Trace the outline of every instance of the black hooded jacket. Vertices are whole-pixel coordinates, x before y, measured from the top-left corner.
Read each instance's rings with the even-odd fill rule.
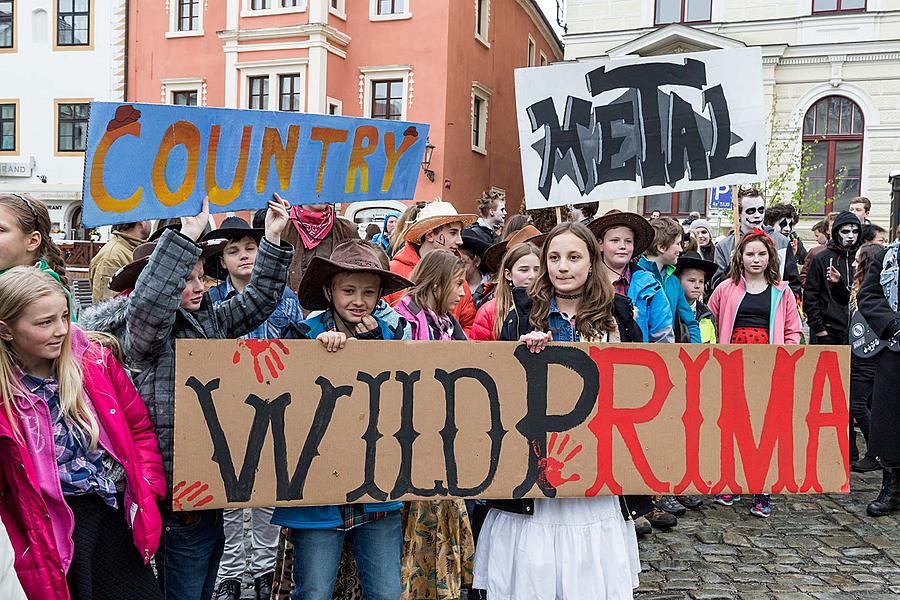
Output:
[[[853,264],[856,251],[860,243],[862,228],[858,218],[848,211],[843,211],[837,217],[832,227],[832,238],[825,249],[815,255],[811,261],[804,289],[804,306],[810,331],[816,333],[827,331],[829,338],[837,343],[847,343],[849,316],[849,298],[855,272]],[[860,226],[860,234],[855,245],[845,249],[841,244],[839,233],[841,227],[847,224],[855,224]],[[840,281],[834,284],[828,280],[827,271],[829,266],[833,266],[840,273]]]

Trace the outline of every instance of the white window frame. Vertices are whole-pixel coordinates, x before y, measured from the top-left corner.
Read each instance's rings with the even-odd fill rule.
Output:
[[[362,75],[363,95],[363,116],[366,118],[371,118],[373,83],[380,81],[402,79],[402,99],[403,97],[401,120],[406,121],[407,119],[409,100],[409,79],[411,71],[411,66],[405,65],[398,65],[394,66],[374,67],[366,67],[359,69]]]
[[[198,30],[182,31],[178,31],[178,15],[179,7],[178,0],[171,0],[169,7],[169,26],[168,30],[165,34],[165,38],[202,37],[204,34],[204,11],[205,0],[200,0],[199,5]]]
[[[491,10],[491,0],[484,0],[485,4],[483,35],[479,33],[478,12],[478,4],[479,0],[474,0],[475,26],[474,36],[476,40],[483,44],[485,47],[490,48],[489,33]]]
[[[532,67],[536,66],[535,60],[536,58],[536,52],[537,46],[535,41],[531,34],[528,35],[527,57],[526,66],[528,67]]]
[[[405,0],[405,9],[403,13],[398,13],[385,15],[381,15],[377,13],[378,4],[378,0],[369,0],[370,7],[369,12],[369,21],[388,21],[408,19],[412,18],[411,5],[412,0]]]
[[[260,110],[279,111],[280,93],[279,76],[291,74],[301,76],[300,88],[301,92],[300,103],[300,112],[306,112],[308,99],[307,87],[308,83],[308,59],[282,59],[278,60],[238,63],[237,68],[240,74],[240,89],[239,108],[249,109],[249,77],[268,77],[268,106]]]
[[[328,10],[330,14],[335,16],[338,18],[346,21],[347,18],[346,13],[346,0],[337,0],[338,6],[333,8],[331,1],[332,0],[328,0]]]
[[[547,57],[543,51],[544,50],[540,50],[539,53],[539,61],[538,66],[548,66],[549,64]]]
[[[197,106],[206,106],[206,99],[203,90],[205,82],[203,78],[178,78],[174,79],[164,79],[160,81],[164,89],[164,104],[174,104],[173,97],[173,92],[193,91],[197,93],[198,102]]]
[[[472,139],[471,150],[483,155],[487,155],[488,128],[488,119],[490,100],[493,92],[490,88],[476,81],[472,85],[469,134],[471,139],[474,130],[475,106],[476,98],[483,101],[483,109],[479,117],[479,130],[481,139],[477,145]]]
[[[241,0],[241,5],[240,18],[277,15],[306,12],[309,0],[300,0],[298,6],[292,7],[285,7],[277,6],[273,8],[265,9],[251,9],[252,5],[251,0]],[[281,0],[271,0],[273,5],[280,4]]]
[[[343,114],[342,109],[342,101],[331,97],[326,97],[326,115],[340,116]],[[331,113],[330,109],[333,105],[336,109],[335,113]]]

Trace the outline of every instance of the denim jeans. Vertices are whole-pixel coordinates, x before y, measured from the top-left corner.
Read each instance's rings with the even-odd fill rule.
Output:
[[[211,600],[218,568],[224,545],[224,535],[222,510],[210,510],[191,512],[173,512],[166,508],[162,508],[163,525],[159,548],[156,556],[157,576],[165,598],[184,600]]]
[[[383,518],[354,528],[346,532],[333,529],[291,529],[290,539],[294,547],[293,575],[295,584],[291,600],[331,600],[338,570],[345,536],[349,535],[352,549],[360,577],[364,600],[396,600],[401,596],[400,565],[403,537],[400,512],[395,510]]]

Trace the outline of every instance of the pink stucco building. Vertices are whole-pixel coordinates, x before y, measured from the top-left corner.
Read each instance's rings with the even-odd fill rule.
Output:
[[[461,208],[471,208],[481,193],[495,187],[506,192],[510,210],[516,210],[523,196],[515,112],[514,68],[562,60],[562,46],[534,0],[167,0],[163,2],[130,2],[127,100],[226,107],[300,111],[398,119],[428,123],[434,148],[430,166],[435,181],[421,173],[416,198],[429,200],[439,195]]]

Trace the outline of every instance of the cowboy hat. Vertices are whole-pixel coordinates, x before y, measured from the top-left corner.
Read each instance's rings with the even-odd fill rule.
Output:
[[[166,230],[173,230],[180,233],[181,227],[181,223],[170,223],[170,224],[159,226],[153,231],[147,240],[147,242],[152,242],[157,241]]]
[[[462,241],[461,250],[466,250],[471,253],[482,259],[490,244],[481,237],[471,231],[472,230],[467,229],[461,233]]]
[[[477,216],[473,214],[458,214],[452,203],[436,200],[427,204],[420,210],[416,219],[407,229],[403,236],[406,242],[417,244],[421,242],[422,237],[429,232],[451,223],[462,223],[463,228],[468,226],[477,221]]]
[[[146,267],[153,252],[157,246],[158,241],[144,242],[135,248],[132,261],[118,270],[111,278],[108,284],[110,290],[121,293],[129,289],[133,289],[140,272]],[[196,242],[201,248],[201,255],[198,260],[203,260],[209,256],[221,251],[228,242],[223,239]]]
[[[621,211],[613,209],[593,220],[588,226],[598,241],[602,241],[603,236],[606,231],[614,227],[626,227],[632,229],[634,236],[634,244],[633,257],[638,257],[653,243],[655,232],[652,225],[643,217],[635,213]]]
[[[224,240],[228,243],[240,240],[246,237],[252,238],[258,243],[265,233],[264,229],[253,228],[242,218],[233,216],[225,218],[219,228],[209,231],[200,238],[200,242],[215,240]],[[224,251],[224,244],[220,251],[206,258],[204,270],[206,274],[223,282],[228,274],[227,270],[223,267],[219,259],[221,251]]]
[[[716,273],[718,267],[714,262],[703,259],[699,253],[692,251],[681,254],[677,261],[675,270],[673,273],[677,278],[685,269],[698,269],[704,272],[707,280],[710,280],[712,276]]]
[[[506,240],[497,243],[490,246],[484,254],[483,261],[486,269],[490,272],[497,272],[500,267],[503,257],[508,249],[522,243],[528,242],[532,243],[540,248],[543,244],[546,237],[539,229],[530,224],[517,231]]]
[[[334,275],[341,273],[371,273],[379,276],[381,280],[381,296],[388,295],[411,286],[412,282],[394,273],[383,269],[375,248],[369,243],[359,239],[342,242],[334,248],[329,259],[318,256],[313,257],[299,285],[298,296],[303,299],[303,304],[306,309],[321,310],[328,308],[330,302],[325,293],[324,288]]]

